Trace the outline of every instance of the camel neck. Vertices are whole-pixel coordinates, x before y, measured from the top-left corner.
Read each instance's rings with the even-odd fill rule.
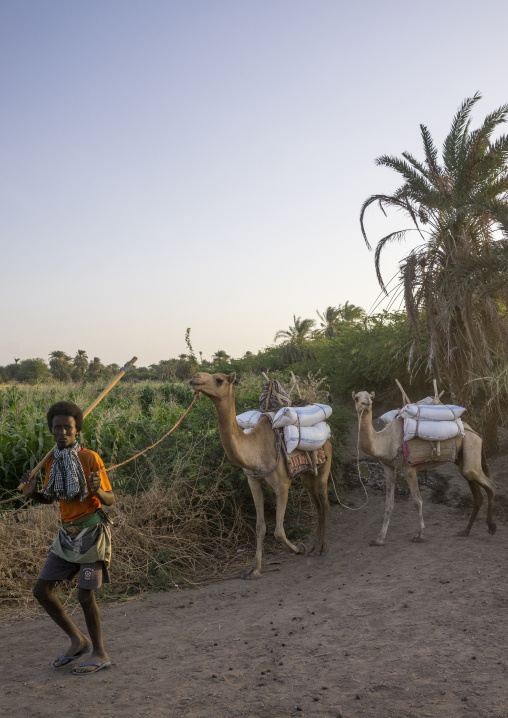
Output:
[[[219,433],[223,447],[228,457],[233,464],[239,466],[244,466],[244,461],[242,447],[246,438],[236,419],[236,411],[234,398],[234,394],[231,398],[222,398],[214,401],[216,411],[218,420]]]
[[[364,453],[366,453],[372,456],[375,453],[377,433],[374,429],[372,423],[372,412],[369,410],[364,410],[358,414],[359,421],[359,425],[360,447]]]

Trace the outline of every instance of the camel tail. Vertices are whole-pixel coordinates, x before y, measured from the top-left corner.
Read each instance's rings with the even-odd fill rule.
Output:
[[[483,440],[482,442],[481,459],[482,465],[482,469],[487,478],[490,478],[490,471],[484,447]]]

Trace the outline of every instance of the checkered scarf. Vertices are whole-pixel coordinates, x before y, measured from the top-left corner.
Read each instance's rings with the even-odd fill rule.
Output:
[[[82,465],[78,458],[78,454],[81,449],[80,445],[76,443],[71,446],[61,450],[56,445],[54,451],[54,460],[52,464],[47,485],[43,493],[47,497],[53,500],[57,499],[70,502],[78,498],[83,502],[88,496],[86,480]]]

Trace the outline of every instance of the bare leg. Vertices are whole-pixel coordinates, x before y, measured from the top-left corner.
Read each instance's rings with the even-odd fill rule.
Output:
[[[418,485],[417,472],[414,468],[406,466],[404,468],[404,474],[409,487],[414,506],[418,514],[418,534],[412,538],[413,542],[422,542],[426,540],[424,536],[423,504]]]
[[[263,545],[266,532],[266,524],[264,518],[264,503],[263,490],[259,480],[248,478],[249,484],[255,505],[256,513],[256,551],[254,567],[246,573],[241,575],[242,578],[247,579],[260,578],[261,572]]]
[[[78,629],[66,613],[54,590],[57,582],[39,579],[35,585],[33,591],[33,595],[39,603],[58,626],[66,633],[70,640],[70,645],[63,655],[69,657],[71,657],[84,650],[90,646],[90,640],[82,633]],[[61,664],[63,665],[69,661],[57,661],[55,663],[57,668]]]
[[[395,471],[388,466],[384,466],[386,489],[385,510],[384,519],[381,531],[377,539],[373,539],[369,542],[371,546],[379,546],[384,545],[385,539],[394,505],[395,483]]]
[[[93,662],[101,664],[109,661],[109,658],[104,648],[100,620],[100,614],[93,590],[79,588],[78,597],[82,608],[90,637],[92,641],[93,650],[91,655],[86,662]],[[73,670],[76,673],[86,673],[95,671],[98,666],[79,666]]]

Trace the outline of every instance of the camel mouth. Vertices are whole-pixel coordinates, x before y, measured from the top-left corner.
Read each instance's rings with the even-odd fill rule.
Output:
[[[201,381],[197,380],[191,380],[190,379],[189,384],[192,390],[197,394],[201,391],[204,395],[206,392],[204,391],[207,385],[206,382]]]

